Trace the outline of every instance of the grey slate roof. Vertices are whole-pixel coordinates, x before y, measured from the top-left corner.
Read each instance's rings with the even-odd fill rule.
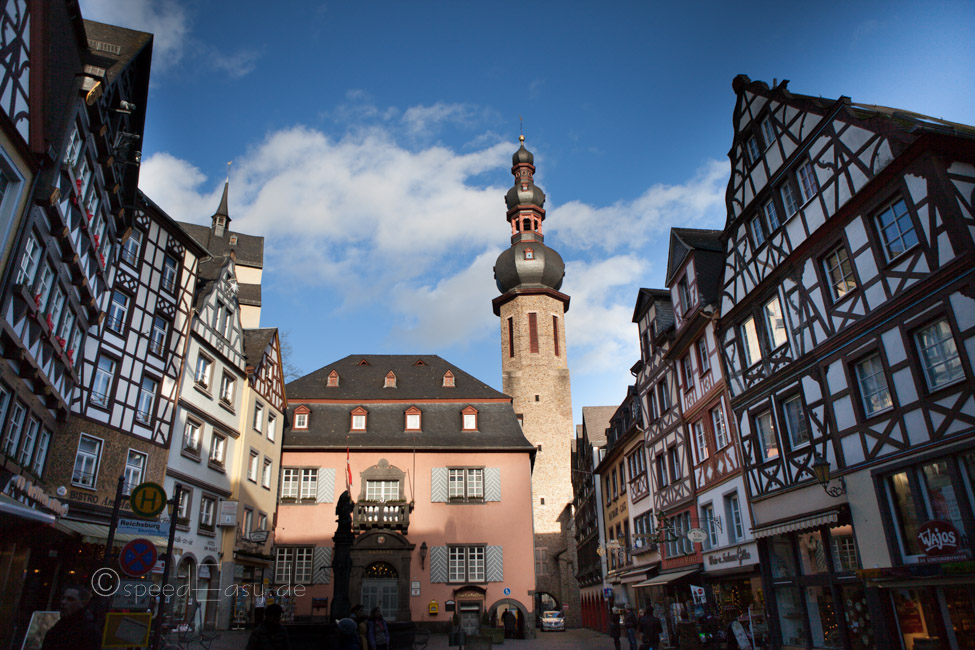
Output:
[[[519,451],[534,455],[536,449],[524,436],[509,398],[436,355],[350,355],[290,383],[286,387],[289,403],[289,422],[293,423],[295,408],[309,408],[308,430],[285,429],[284,448],[344,449],[347,445],[353,449],[417,449],[425,452],[443,450]],[[421,410],[421,432],[405,431],[405,411],[414,405]],[[368,412],[366,431],[350,431],[351,411],[360,405]],[[478,431],[462,431],[462,411],[469,405],[477,409]],[[327,378],[332,369],[339,373],[339,387],[327,388]],[[384,388],[386,374],[392,370],[397,378],[397,388]],[[448,369],[455,377],[455,387],[443,387],[443,376]]]
[[[268,345],[272,340],[278,328],[249,328],[243,330],[243,347],[246,366],[256,367],[263,356]]]
[[[682,264],[684,260],[691,251],[706,251],[720,253],[723,259],[724,249],[720,240],[723,231],[717,230],[671,228],[670,249],[669,247],[666,284],[670,284],[675,274]]]
[[[89,43],[89,53],[85,60],[90,64],[105,68],[105,77],[109,83],[148,45],[152,43],[153,34],[136,31],[113,25],[106,24],[84,19],[85,30]],[[113,50],[118,47],[118,54]]]
[[[305,403],[310,410],[307,431],[288,428],[285,432],[283,445],[284,449],[303,448],[344,449],[347,445],[352,449],[405,449],[458,451],[462,450],[521,451],[534,454],[535,448],[525,437],[510,403],[471,403],[478,411],[478,431],[462,431],[462,412],[467,403],[428,403],[420,405],[422,432],[404,431],[406,409],[410,407],[410,403],[367,403],[362,406],[368,411],[366,431],[350,431],[350,412],[356,404]],[[294,421],[294,408],[299,405],[289,396],[289,423]]]
[[[637,324],[649,309],[654,300],[664,299],[670,301],[670,292],[666,289],[660,289],[640,288],[634,310],[632,321]]]
[[[607,442],[606,431],[609,426],[611,419],[618,407],[616,406],[601,406],[599,407],[583,407],[582,411],[583,423],[590,442],[594,447],[603,447]]]
[[[241,265],[262,268],[263,262],[264,238],[260,236],[249,235],[227,230],[222,237],[217,237],[209,226],[180,222],[181,226],[195,239],[206,248],[215,256],[228,255],[231,249],[236,251],[236,262]],[[230,236],[237,236],[237,242],[234,246],[230,244]]]
[[[218,281],[224,268],[230,259],[226,256],[215,256],[208,260],[199,263],[198,278],[194,291],[193,306],[198,312],[201,309],[205,301],[205,297],[210,293],[212,284]]]
[[[314,399],[357,400],[394,400],[455,399],[473,400],[486,399],[511,399],[436,355],[375,355],[361,354],[348,356],[289,383],[286,388],[289,400]],[[327,388],[327,378],[332,369],[339,373],[339,387]],[[385,375],[392,370],[397,378],[397,388],[384,388]],[[443,388],[443,376],[448,369],[455,377],[455,388]],[[368,365],[359,365],[364,359]]]
[[[239,304],[248,305],[261,306],[261,284],[239,284],[238,297]]]

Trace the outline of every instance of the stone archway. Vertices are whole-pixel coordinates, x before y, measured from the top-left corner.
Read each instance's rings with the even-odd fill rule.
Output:
[[[352,564],[349,589],[349,595],[353,605],[363,602],[363,581],[389,579],[395,574],[395,582],[396,606],[394,619],[400,621],[411,621],[410,602],[411,555],[415,547],[404,535],[390,531],[373,531],[357,536],[350,553]],[[381,583],[366,582],[366,586],[370,589],[382,587]],[[389,569],[384,571],[379,568],[380,564],[388,565]]]
[[[515,599],[509,598],[504,598],[495,602],[486,610],[493,625],[499,626],[503,627],[502,614],[503,610],[514,610],[517,619],[516,624],[516,636],[513,638],[527,638],[526,631],[528,628],[529,615],[528,610],[522,603]]]

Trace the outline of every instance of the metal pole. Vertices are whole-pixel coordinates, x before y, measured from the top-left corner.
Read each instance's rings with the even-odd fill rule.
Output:
[[[166,609],[166,587],[168,583],[171,567],[173,563],[173,551],[176,528],[175,521],[178,511],[182,489],[180,485],[176,483],[172,500],[168,503],[172,503],[172,511],[170,515],[170,525],[166,555],[166,560],[163,570],[161,588],[157,608],[156,618],[154,622],[153,637],[151,647],[157,650],[160,646],[162,623]]]
[[[104,560],[106,567],[111,560],[114,541],[119,519],[121,502],[124,497],[123,493],[125,480],[124,474],[119,476],[117,483],[117,487],[107,539]]]

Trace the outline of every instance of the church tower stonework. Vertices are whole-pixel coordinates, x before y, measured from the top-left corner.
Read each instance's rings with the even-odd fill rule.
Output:
[[[564,275],[564,262],[558,253],[545,245],[542,230],[545,194],[534,182],[534,155],[526,149],[521,135],[521,147],[512,157],[514,185],[506,194],[507,218],[511,228],[511,246],[499,255],[494,268],[495,279],[501,295],[493,300],[494,314],[500,316],[503,392],[511,397],[525,435],[537,449],[532,476],[536,587],[535,616],[548,608],[569,606],[565,612],[567,623],[578,625],[579,591],[575,577],[576,557],[572,513],[564,514],[571,507],[573,496],[570,473],[574,431],[564,318],[569,306],[569,296],[559,291]]]

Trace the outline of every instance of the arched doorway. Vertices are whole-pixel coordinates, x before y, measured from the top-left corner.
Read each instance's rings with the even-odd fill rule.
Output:
[[[526,638],[525,629],[528,613],[524,605],[515,599],[505,598],[494,603],[487,611],[491,624],[495,626],[505,627],[504,622],[504,613],[509,610],[514,617],[514,634],[510,637],[506,629],[505,638]]]
[[[175,590],[171,609],[174,619],[186,623],[192,623],[187,617],[191,615],[191,605],[196,601],[194,597],[195,593],[194,589],[196,576],[196,562],[192,556],[184,556],[177,568],[174,582]]]
[[[203,628],[210,629],[214,627],[217,605],[219,601],[219,579],[216,561],[211,555],[201,561],[198,571],[197,580],[196,597],[200,604],[199,620]]]
[[[371,612],[374,607],[379,607],[384,618],[390,622],[396,620],[399,603],[398,595],[399,585],[398,573],[392,565],[381,561],[368,565],[363,574],[361,590],[361,601],[367,612]]]

